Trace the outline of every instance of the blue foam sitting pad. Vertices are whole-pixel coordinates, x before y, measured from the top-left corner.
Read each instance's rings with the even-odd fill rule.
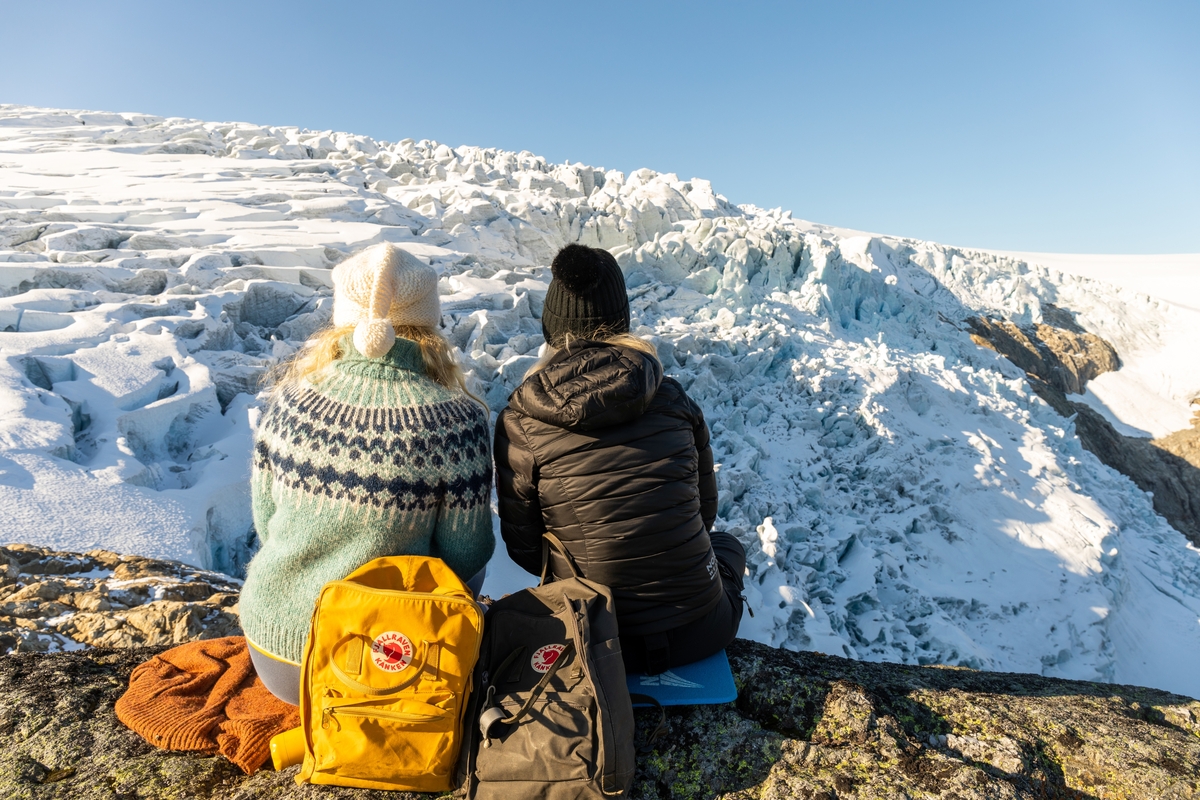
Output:
[[[700,661],[672,668],[658,675],[627,674],[627,684],[630,692],[648,695],[655,698],[663,706],[716,704],[731,702],[737,699],[737,692],[726,653],[722,650],[714,655]],[[634,706],[643,705],[635,702]]]

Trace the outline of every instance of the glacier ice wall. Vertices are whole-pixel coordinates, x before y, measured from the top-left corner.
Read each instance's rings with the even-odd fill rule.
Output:
[[[656,341],[666,367],[706,411],[719,467],[720,525],[739,536],[749,551],[748,597],[756,615],[743,621],[743,634],[769,643],[876,660],[945,664],[1150,685],[1200,695],[1200,680],[1190,668],[1200,655],[1200,554],[1156,515],[1146,495],[1081,449],[1071,426],[1031,393],[1020,371],[970,341],[961,320],[982,312],[1033,323],[1052,302],[1125,353],[1154,346],[1170,327],[1172,307],[1113,287],[985,253],[895,237],[850,235],[776,211],[729,204],[708,182],[644,169],[629,173],[547,161],[531,154],[406,140],[394,144],[343,133],[0,106],[0,518],[6,538],[65,549],[112,548],[237,573],[254,549],[246,486],[259,376],[330,318],[330,267],[358,248],[385,240],[409,249],[438,268],[446,332],[491,408],[500,409],[542,345],[539,317],[555,250],[573,240],[613,251],[626,274],[637,332]],[[499,553],[488,586],[494,591],[514,589],[521,581]]]

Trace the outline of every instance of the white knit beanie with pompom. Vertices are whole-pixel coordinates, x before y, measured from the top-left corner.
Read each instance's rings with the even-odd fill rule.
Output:
[[[390,350],[396,339],[395,328],[401,326],[437,327],[441,322],[440,304],[437,291],[437,275],[434,269],[410,253],[389,243],[383,243],[358,252],[333,269],[334,293],[333,322],[335,326],[355,325],[353,341],[357,350],[368,358],[379,358]]]

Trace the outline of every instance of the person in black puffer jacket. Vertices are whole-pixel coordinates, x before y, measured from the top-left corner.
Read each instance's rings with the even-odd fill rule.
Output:
[[[542,534],[548,530],[563,542],[582,574],[613,589],[625,664],[629,671],[655,673],[709,656],[725,647],[737,633],[743,607],[744,550],[734,535],[711,531],[717,512],[717,491],[709,434],[701,411],[676,380],[665,376],[652,344],[630,334],[630,314],[623,276],[611,253],[573,243],[556,254],[542,318],[548,351],[513,393],[497,420],[494,446],[502,537],[514,562],[535,575],[542,570]],[[554,557],[549,565],[557,577],[567,576],[567,566]]]

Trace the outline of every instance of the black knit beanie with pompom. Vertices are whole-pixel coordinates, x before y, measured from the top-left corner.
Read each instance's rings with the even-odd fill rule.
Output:
[[[542,328],[547,342],[554,347],[561,346],[567,333],[576,338],[594,338],[598,336],[630,332],[630,311],[623,275],[614,257],[606,250],[570,243],[558,252],[552,262],[552,278],[544,303],[542,318]]]

